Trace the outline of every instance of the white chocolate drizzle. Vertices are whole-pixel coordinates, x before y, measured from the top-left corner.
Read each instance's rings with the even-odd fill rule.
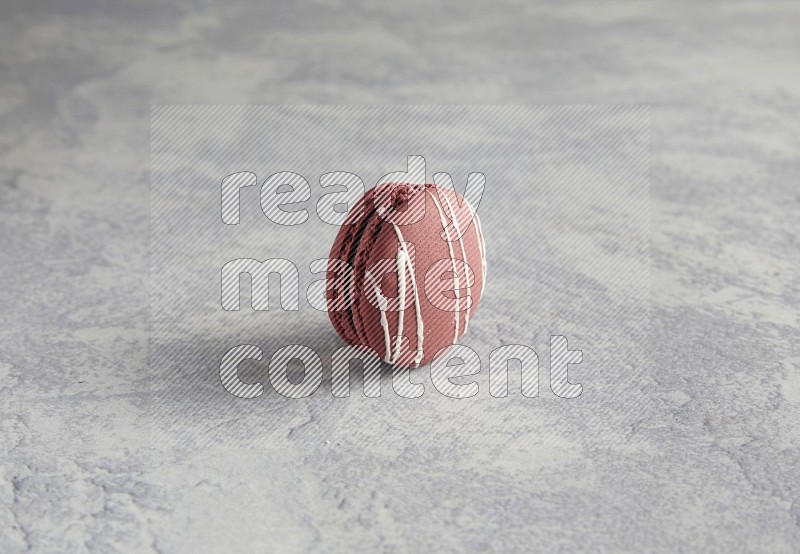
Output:
[[[447,235],[447,242],[452,264],[453,271],[455,278],[456,289],[454,292],[456,299],[456,307],[458,307],[458,302],[459,296],[458,291],[460,288],[460,284],[455,262],[455,257],[450,238],[449,228],[447,225],[442,207],[435,195],[428,189],[426,189],[428,194],[431,196],[438,210],[441,224]],[[459,334],[459,323],[458,310],[454,311],[454,336],[451,344],[456,344]]]
[[[411,259],[402,233],[397,225],[391,222],[399,242],[396,260],[398,280],[398,297],[399,303],[397,333],[395,348],[392,352],[390,332],[386,316],[387,300],[381,293],[379,284],[372,278],[375,291],[381,311],[381,324],[384,332],[385,346],[385,361],[395,363],[400,352],[403,333],[405,309],[406,289],[406,269],[410,274],[415,306],[416,324],[416,352],[413,365],[418,366],[424,355],[423,345],[424,341],[424,324],[421,312],[418,288],[415,275],[415,268]],[[380,207],[377,212],[382,214],[386,211],[384,207]]]
[[[482,275],[480,296],[482,296],[485,287],[487,268],[484,237],[483,235],[479,217],[470,204],[465,200],[466,204],[469,209],[475,229],[481,256],[481,263]]]
[[[424,324],[421,313],[418,288],[415,275],[415,269],[401,231],[397,224],[391,222],[399,242],[396,258],[398,281],[398,298],[399,304],[396,343],[393,351],[391,343],[391,335],[386,314],[388,310],[388,301],[381,291],[380,285],[373,274],[368,272],[380,311],[380,321],[384,334],[385,351],[384,362],[395,363],[400,353],[404,324],[406,290],[406,269],[410,274],[416,314],[416,354],[414,360],[415,367],[419,365],[424,355]],[[442,206],[435,195],[426,189],[438,210],[441,223],[447,234],[448,247],[452,264],[456,287],[454,294],[456,298],[456,309],[454,313],[454,330],[453,345],[458,341],[460,324],[459,319],[460,281],[455,261],[455,256],[450,238],[450,234]],[[464,200],[474,223],[475,231],[480,253],[482,274],[480,295],[482,296],[485,287],[487,267],[484,238],[479,218],[470,204]],[[445,192],[445,197],[459,241],[463,261],[467,263],[465,249],[456,213]],[[465,316],[464,331],[468,328],[470,317],[470,308],[468,304]],[[468,295],[471,291],[468,275],[466,275]],[[380,215],[387,211],[385,207],[376,209]]]
[[[369,271],[369,277],[372,282],[372,286],[379,306],[380,314],[380,322],[384,332],[385,344],[385,352],[384,361],[390,362],[391,349],[390,336],[387,317],[386,318],[387,304],[387,300],[383,295],[377,282],[376,282],[373,274]]]
[[[463,239],[456,214],[448,197],[445,191],[444,197],[450,211],[454,225],[456,233],[459,238],[459,242],[462,255],[463,262],[468,265],[467,257],[464,246]],[[465,315],[464,330],[465,334],[467,332],[470,318],[470,309],[471,303],[467,302]],[[467,296],[469,297],[471,293],[471,286],[469,280],[469,274],[465,274],[467,290]],[[457,300],[456,309],[457,307],[457,314],[460,308]]]
[[[404,250],[398,244],[396,259],[398,279],[398,294],[399,302],[398,319],[396,343],[392,358],[393,364],[396,360],[401,347],[401,337],[403,334],[405,307],[406,283],[406,258]]]
[[[400,285],[400,262],[401,252],[403,257],[402,270],[403,274],[402,287],[398,286],[400,294],[400,303],[398,341],[398,351],[400,338],[402,334],[402,326],[405,302],[405,270],[407,261],[411,279],[415,305],[416,325],[417,329],[416,336],[417,342],[414,362],[417,367],[422,360],[424,353],[423,349],[424,337],[424,324],[421,312],[418,289],[415,274],[415,269],[410,258],[405,241],[398,226],[393,223],[393,226],[399,241],[401,249],[398,252],[398,285]]]

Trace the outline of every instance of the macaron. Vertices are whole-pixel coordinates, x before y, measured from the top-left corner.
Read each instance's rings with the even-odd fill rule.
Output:
[[[485,244],[478,215],[468,201],[451,188],[428,184],[384,183],[372,188],[353,206],[336,237],[329,256],[328,275],[328,314],[335,330],[347,343],[369,347],[380,358],[396,367],[408,368],[425,365],[442,355],[465,333],[479,306],[486,279]]]

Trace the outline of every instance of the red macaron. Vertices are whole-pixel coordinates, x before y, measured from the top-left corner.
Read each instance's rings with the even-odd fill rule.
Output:
[[[328,313],[334,328],[347,343],[370,347],[381,359],[398,367],[415,367],[429,363],[459,340],[477,310],[484,287],[486,274],[485,246],[478,215],[462,196],[450,188],[426,184],[383,183],[368,191],[352,209],[336,237],[329,257],[328,278]]]

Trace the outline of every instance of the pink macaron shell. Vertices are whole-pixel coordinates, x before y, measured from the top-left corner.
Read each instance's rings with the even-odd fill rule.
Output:
[[[354,209],[353,224],[342,227],[331,251],[331,257],[352,261],[354,275],[352,282],[353,303],[350,310],[329,311],[334,328],[348,343],[368,345],[383,359],[398,367],[413,367],[429,363],[462,335],[479,305],[484,276],[484,245],[477,216],[463,198],[451,189],[437,189],[432,185],[407,185],[385,184],[371,189]],[[399,286],[396,269],[401,236],[406,245],[408,269],[405,280],[405,310],[399,311]],[[382,269],[383,275],[378,285],[387,302],[383,323],[375,288]],[[450,243],[442,238],[444,227],[454,216],[462,239],[457,240],[455,227],[450,225]],[[454,263],[458,280],[458,304],[454,299],[455,293],[442,293],[442,289],[457,288],[452,272]],[[470,271],[457,260],[465,260],[471,270],[472,280],[468,287],[465,272]],[[422,340],[418,340],[418,321],[423,327]],[[433,265],[435,270],[426,277],[426,273]],[[438,279],[443,273],[449,274],[445,280]],[[402,322],[402,339],[397,339]],[[467,294],[472,300],[467,310]]]

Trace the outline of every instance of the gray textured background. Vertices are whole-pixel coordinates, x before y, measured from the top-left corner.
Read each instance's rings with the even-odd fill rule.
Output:
[[[298,6],[234,1],[219,9],[179,2],[165,8],[151,1],[116,5],[83,0],[68,3],[6,2],[0,3],[0,295],[3,305],[0,334],[0,550],[283,551],[576,550],[797,551],[800,547],[800,427],[798,221],[800,206],[798,142],[800,11],[796,2],[656,3],[443,3],[438,5],[317,3]],[[612,398],[594,396],[598,411],[587,411],[580,402],[540,399],[529,405],[486,403],[484,414],[432,398],[409,414],[403,399],[381,398],[379,413],[363,399],[291,404],[256,400],[247,418],[264,418],[255,448],[241,435],[238,446],[164,441],[154,427],[192,428],[191,412],[171,421],[153,421],[152,374],[147,366],[150,105],[159,103],[644,103],[652,105],[652,364],[631,390]],[[497,336],[517,332],[520,324],[511,318]],[[225,420],[236,439],[237,419]]]
[[[367,411],[382,435],[362,439],[372,455],[383,451],[376,438],[428,448],[450,434],[464,441],[450,455],[471,459],[493,449],[486,436],[499,431],[528,445],[551,432],[574,441],[618,437],[614,428],[630,424],[630,413],[620,410],[620,397],[637,390],[648,353],[650,289],[649,109],[645,106],[157,106],[153,111],[151,214],[151,345],[153,419],[165,433],[158,440],[252,447],[275,440],[263,431],[267,419],[283,427],[293,417],[336,419],[345,433],[352,425],[343,402],[330,398],[330,381],[309,401],[286,403],[273,392],[251,405],[229,399],[219,381],[222,354],[241,343],[259,346],[264,362],[241,364],[242,380],[267,383],[268,363],[276,350],[296,343],[316,350],[329,370],[332,351],[342,346],[326,313],[310,307],[306,294],[309,284],[321,277],[310,273],[310,261],[327,258],[338,228],[319,218],[316,199],[331,191],[319,186],[319,175],[336,169],[356,172],[369,187],[391,171],[406,169],[408,152],[424,153],[428,183],[437,171],[449,171],[462,191],[469,172],[482,171],[487,181],[478,212],[486,241],[488,277],[481,303],[462,342],[483,358],[482,395],[453,407],[461,417],[453,421],[443,409],[451,404],[432,387],[429,368],[414,373],[416,381],[425,383],[429,396],[409,404],[369,401],[358,409]],[[309,220],[299,225],[278,225],[263,215],[257,185],[239,190],[240,223],[234,226],[221,222],[220,184],[224,176],[251,170],[263,184],[275,172],[291,170],[308,179],[311,200],[303,203]],[[229,260],[244,259],[288,259],[298,270],[300,286],[298,310],[280,310],[276,278],[272,278],[269,312],[250,309],[250,279],[243,279],[238,312],[221,309],[221,269]],[[494,399],[488,393],[490,351],[510,343],[534,348],[541,359],[541,401],[520,398]],[[572,367],[572,382],[586,382],[587,396],[573,404],[555,403],[549,387],[549,335],[563,335],[585,354],[585,364]],[[307,454],[313,452],[317,440],[300,441]],[[481,419],[481,428],[465,425],[462,418]],[[602,422],[602,433],[585,422],[589,417]],[[421,295],[426,267],[418,267]],[[406,426],[391,432],[394,421],[403,420]],[[276,413],[264,413],[273,405],[280,408]]]

